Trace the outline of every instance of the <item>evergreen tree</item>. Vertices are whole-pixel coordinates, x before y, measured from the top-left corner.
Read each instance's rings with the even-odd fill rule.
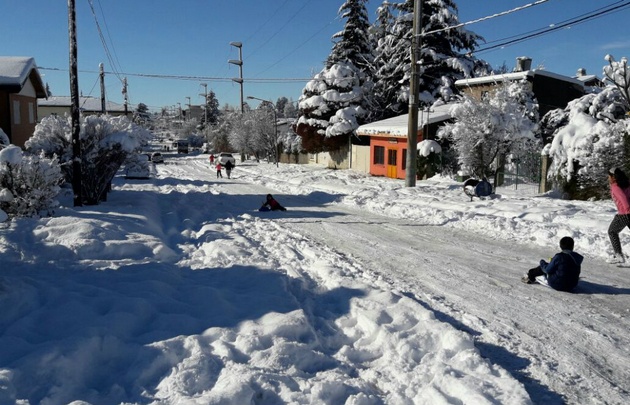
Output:
[[[363,121],[366,114],[366,104],[365,95],[371,87],[370,74],[370,67],[373,59],[369,33],[370,26],[365,5],[366,0],[346,0],[339,10],[339,15],[346,20],[343,30],[333,35],[333,39],[337,39],[327,60],[326,67],[307,84],[300,98],[299,113],[296,131],[302,138],[302,147],[309,152],[316,152],[337,150],[341,145],[347,145],[348,138]]]
[[[283,118],[285,117],[284,113],[286,106],[289,101],[286,97],[280,97],[276,102],[275,107],[277,114],[278,118]]]
[[[333,35],[333,40],[338,39],[334,44],[331,53],[328,58],[326,66],[329,68],[336,63],[341,62],[351,62],[356,67],[365,73],[369,72],[373,59],[373,48],[369,37],[370,25],[367,12],[366,5],[367,0],[347,0],[340,8],[338,12],[341,18],[347,19],[343,30]]]
[[[456,91],[453,83],[459,79],[487,74],[491,70],[488,64],[466,54],[474,49],[481,37],[460,27],[437,32],[432,32],[459,24],[457,16],[457,7],[452,0],[423,0],[421,32],[426,33],[421,40],[420,59],[419,102],[421,106],[430,105],[438,99],[448,101]],[[413,12],[414,0],[407,0],[401,3],[392,3],[384,2],[380,9],[373,40],[377,42],[374,80],[375,84],[373,104],[377,106],[372,113],[371,120],[399,115],[406,112],[410,88],[411,60],[410,49],[413,31]]]
[[[361,105],[364,93],[362,87],[365,82],[364,74],[351,64],[339,62],[330,67],[324,69],[307,84],[299,101],[300,115],[297,122],[296,131],[302,138],[302,146],[304,150],[313,153],[337,150],[343,145],[347,145],[348,138],[359,125],[366,112]]]
[[[147,105],[143,103],[139,103],[136,108],[133,114],[133,122],[139,125],[146,126],[151,122],[151,116]]]
[[[208,120],[208,124],[215,124],[218,120],[221,113],[219,109],[219,102],[213,90],[209,90],[207,94],[206,103],[205,107],[207,111],[202,115],[201,122],[205,124],[205,118],[207,113]]]

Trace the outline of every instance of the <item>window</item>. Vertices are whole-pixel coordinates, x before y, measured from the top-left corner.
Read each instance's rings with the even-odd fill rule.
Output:
[[[406,164],[407,156],[407,149],[403,149],[402,162],[402,169],[406,170],[407,162]]]
[[[397,162],[397,150],[395,149],[389,149],[388,152],[388,165],[392,166],[396,166]]]
[[[29,108],[29,123],[31,124],[35,123],[35,112],[34,105],[32,102],[28,104]]]
[[[375,146],[374,149],[373,164],[385,164],[385,148],[381,146]]]
[[[13,103],[13,123],[17,125],[21,124],[21,120],[20,103],[18,100],[14,100]]]

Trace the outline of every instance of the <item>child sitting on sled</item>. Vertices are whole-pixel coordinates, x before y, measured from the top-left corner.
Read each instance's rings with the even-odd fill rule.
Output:
[[[559,243],[561,251],[554,256],[548,264],[545,260],[540,260],[540,266],[529,270],[527,274],[523,277],[522,281],[528,284],[532,284],[537,282],[537,277],[542,277],[551,288],[561,291],[571,291],[577,286],[581,270],[581,265],[583,261],[583,256],[573,251],[574,246],[574,242],[573,238],[567,236],[562,238]]]
[[[259,211],[275,211],[277,210],[286,211],[286,208],[281,205],[275,200],[271,194],[267,194],[266,200],[260,208]]]

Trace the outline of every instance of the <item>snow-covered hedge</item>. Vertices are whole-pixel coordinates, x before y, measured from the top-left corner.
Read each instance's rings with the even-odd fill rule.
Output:
[[[20,147],[10,145],[0,150],[0,222],[5,221],[10,217],[29,216],[34,216],[51,209],[57,205],[56,199],[60,190],[59,186],[64,179],[58,162],[56,158],[49,159],[43,156],[24,154]]]
[[[85,204],[96,204],[104,198],[110,182],[124,161],[127,155],[136,151],[146,144],[152,135],[149,131],[134,123],[125,117],[105,116],[89,116],[82,119],[80,132],[81,148],[82,197]],[[45,118],[37,125],[33,136],[26,143],[26,148],[30,151],[43,154],[49,157],[58,156],[67,182],[72,183],[73,172],[72,165],[72,140],[71,121],[69,117],[59,117],[51,116]]]

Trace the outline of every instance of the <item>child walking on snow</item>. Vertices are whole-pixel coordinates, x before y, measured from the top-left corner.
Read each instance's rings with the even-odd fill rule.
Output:
[[[630,227],[630,181],[625,173],[620,168],[611,168],[608,173],[608,179],[610,186],[611,196],[617,208],[617,212],[609,226],[608,233],[613,249],[613,256],[606,261],[609,263],[616,263],[621,264],[625,263],[625,258],[622,251],[619,234],[625,227]]]
[[[221,169],[222,171],[222,166],[220,162],[218,162],[216,166],[217,174],[217,178],[222,178],[222,174]]]

